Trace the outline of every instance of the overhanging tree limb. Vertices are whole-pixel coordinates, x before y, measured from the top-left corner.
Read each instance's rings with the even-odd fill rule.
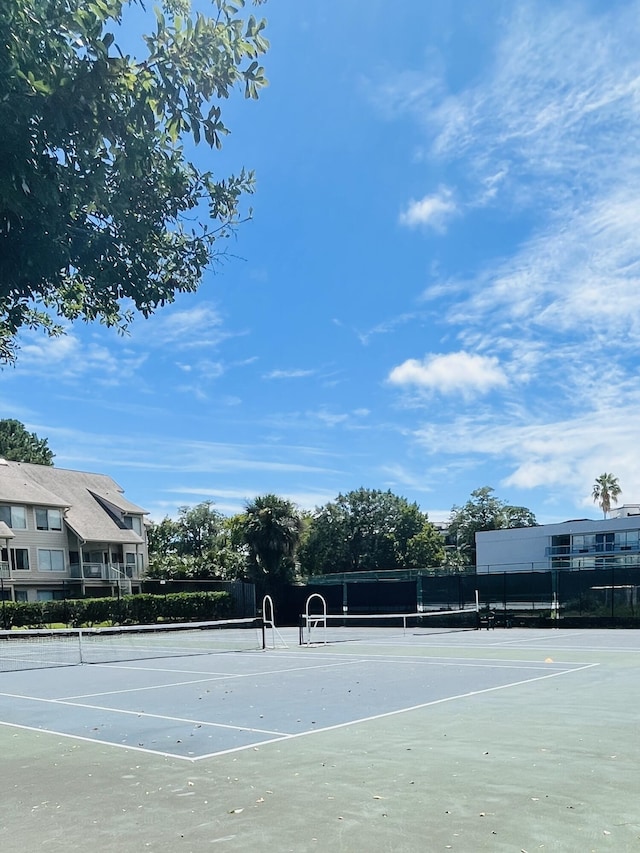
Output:
[[[266,82],[259,58],[269,47],[264,35],[265,22],[239,14],[243,1],[213,0],[212,15],[191,14],[183,0],[175,0],[156,16],[154,33],[145,36],[146,56],[133,59],[115,39],[126,13],[138,0],[0,0],[0,268],[0,362],[12,362],[16,356],[16,336],[23,326],[60,334],[64,320],[97,320],[124,329],[134,315],[123,306],[124,299],[145,316],[173,300],[178,292],[195,292],[206,268],[219,253],[217,242],[230,234],[243,218],[240,208],[241,196],[253,192],[253,174],[244,170],[223,180],[197,167],[186,157],[182,143],[187,137],[219,149],[227,132],[219,103],[240,87],[247,98],[256,98]]]

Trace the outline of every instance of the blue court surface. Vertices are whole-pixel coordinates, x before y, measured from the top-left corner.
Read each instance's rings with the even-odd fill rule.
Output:
[[[192,760],[330,729],[489,691],[507,689],[528,682],[564,676],[596,664],[535,658],[452,656],[451,649],[465,650],[470,635],[476,650],[481,642],[489,649],[530,648],[533,637],[518,641],[510,634],[470,634],[408,637],[376,637],[375,641],[299,648],[292,646],[257,652],[232,652],[133,662],[64,667],[2,674],[0,685],[0,722],[33,729]],[[449,653],[439,656],[436,649],[445,641]],[[390,643],[401,648],[400,655],[384,648]],[[293,631],[287,639],[296,643]]]

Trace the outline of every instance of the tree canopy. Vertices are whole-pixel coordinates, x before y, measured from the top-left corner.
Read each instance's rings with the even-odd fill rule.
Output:
[[[256,583],[259,593],[273,592],[283,585],[293,580],[295,575],[295,556],[302,528],[302,520],[299,512],[292,502],[272,494],[257,497],[248,503],[244,514],[239,521],[243,538],[249,550],[249,575]]]
[[[454,506],[451,513],[449,528],[449,538],[455,545],[460,556],[470,565],[475,565],[476,557],[475,534],[480,531],[536,526],[537,522],[534,513],[526,507],[513,506],[497,498],[492,487],[485,486],[473,491],[470,498],[462,507]]]
[[[438,532],[417,505],[388,491],[361,488],[338,497],[317,510],[313,515],[299,554],[301,569],[306,575],[407,567],[427,567],[441,564],[444,557],[443,542]]]
[[[238,13],[245,0],[212,0],[212,16],[190,12],[187,0],[167,0],[164,12],[156,11],[153,31],[144,37],[142,55],[134,59],[124,45],[122,25],[134,5],[144,9],[141,0],[0,0],[0,363],[16,358],[16,335],[22,327],[43,328],[51,335],[63,332],[63,321],[96,320],[123,330],[137,311],[146,316],[175,299],[176,293],[196,291],[205,268],[219,255],[218,242],[241,220],[240,197],[254,188],[251,171],[222,178],[196,167],[185,154],[184,143],[190,139],[219,149],[227,132],[219,104],[240,86],[247,98],[255,98],[266,81],[259,60],[269,46],[264,36],[265,21]]]
[[[617,478],[612,474],[608,473],[604,473],[596,478],[593,488],[592,496],[594,501],[598,504],[603,511],[604,518],[606,518],[611,509],[611,503],[617,503],[617,500],[622,491]]]
[[[166,518],[148,527],[148,538],[150,561],[149,575],[153,577],[245,579],[255,581],[259,594],[276,589],[283,584],[292,581],[295,575],[295,554],[302,527],[301,515],[290,501],[272,494],[254,498],[247,504],[245,512],[228,518],[221,515],[214,507],[211,501],[205,501],[193,507],[179,507],[177,519]]]
[[[54,455],[48,446],[48,440],[39,438],[36,433],[28,431],[20,421],[13,419],[0,419],[0,457],[10,461],[24,462],[52,466]]]
[[[161,521],[150,525],[147,531],[150,561],[149,575],[153,577],[186,578],[201,578],[205,577],[232,578],[242,577],[245,571],[246,557],[231,540],[231,520],[223,517],[213,506],[212,502],[205,501],[193,507],[179,507],[177,520],[166,517]]]

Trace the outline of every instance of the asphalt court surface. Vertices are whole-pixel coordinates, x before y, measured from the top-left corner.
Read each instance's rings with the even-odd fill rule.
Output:
[[[260,652],[246,652],[4,673],[0,677],[0,724],[193,761],[347,726],[551,678],[563,678],[597,664],[589,660],[589,643],[595,650],[617,649],[615,632],[586,635],[581,632],[498,631],[384,638],[310,648],[296,646],[294,631],[284,632],[288,646]],[[562,659],[547,656],[550,647],[562,649]],[[582,653],[573,660],[572,651]]]

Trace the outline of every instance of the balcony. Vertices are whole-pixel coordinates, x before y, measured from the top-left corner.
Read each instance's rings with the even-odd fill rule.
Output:
[[[141,574],[136,565],[126,564],[84,563],[82,565],[78,564],[71,564],[70,569],[70,576],[73,578],[88,580],[100,580],[108,582],[114,582],[136,580],[140,578]]]
[[[580,557],[586,555],[615,554],[623,553],[629,555],[636,554],[640,554],[640,544],[632,545],[624,545],[608,543],[598,543],[586,548],[574,548],[566,545],[556,546],[548,546],[545,550],[545,557],[566,557],[573,556]]]

